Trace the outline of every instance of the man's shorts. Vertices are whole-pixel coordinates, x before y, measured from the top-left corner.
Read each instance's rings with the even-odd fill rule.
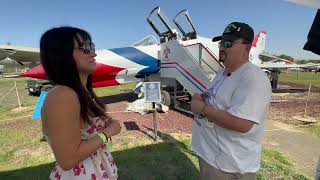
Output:
[[[224,172],[220,170],[215,168],[210,165],[205,161],[201,158],[199,157],[200,176],[199,180],[255,180],[256,178],[256,173],[247,173],[243,174],[237,173],[230,173]]]

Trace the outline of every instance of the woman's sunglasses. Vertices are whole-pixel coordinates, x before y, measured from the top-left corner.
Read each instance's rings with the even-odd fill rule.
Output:
[[[87,40],[88,41],[84,41],[81,43],[79,43],[79,49],[82,49],[84,53],[84,54],[88,54],[92,51],[95,52],[95,47],[94,43],[91,42]]]

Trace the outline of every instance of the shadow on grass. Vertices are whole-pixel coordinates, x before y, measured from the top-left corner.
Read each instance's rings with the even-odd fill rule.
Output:
[[[113,155],[117,162],[119,170],[120,179],[185,179],[198,179],[199,175],[199,172],[192,162],[185,154],[180,151],[182,150],[173,143],[163,142],[155,145],[148,145],[141,147],[134,148],[122,151],[118,151],[113,153]]]
[[[52,166],[53,168],[54,162],[50,163],[36,166],[29,167],[13,170],[0,172],[0,179],[3,180],[39,180],[48,179]]]
[[[137,95],[132,92],[124,92],[124,93],[113,95],[99,97],[102,101],[103,102],[106,104],[110,104],[115,103],[122,101],[132,102],[136,100],[137,100]]]
[[[140,146],[136,146],[122,150],[111,152],[119,169],[119,179],[146,179],[150,180],[157,179],[198,179],[199,175],[199,171],[189,157],[196,159],[195,155],[183,142],[179,141],[170,135],[158,132],[159,139],[163,140],[157,143]],[[53,163],[24,168],[15,170],[0,172],[0,179],[4,180],[37,179],[48,179]]]
[[[281,89],[273,89],[272,92],[275,93],[303,93],[307,91],[308,91],[308,89],[302,88],[283,88]]]

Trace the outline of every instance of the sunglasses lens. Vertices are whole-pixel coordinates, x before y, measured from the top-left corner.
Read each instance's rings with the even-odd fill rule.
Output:
[[[226,48],[231,48],[233,44],[232,43],[231,41],[224,41],[223,43],[223,47]]]
[[[93,43],[91,43],[90,47],[92,51],[95,51],[95,44]]]
[[[91,51],[95,51],[95,47],[94,43],[92,43],[89,41],[84,41],[83,44],[83,50],[85,54],[89,54]]]

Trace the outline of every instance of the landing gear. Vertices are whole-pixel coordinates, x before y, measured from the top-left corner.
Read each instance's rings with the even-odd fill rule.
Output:
[[[282,72],[280,70],[276,69],[274,70],[272,70],[271,73],[271,86],[273,90],[276,89],[277,89],[279,74]]]
[[[273,89],[277,89],[278,79],[276,78],[272,78],[271,83],[272,90]]]
[[[49,91],[53,86],[49,84],[48,85],[44,85],[41,89],[41,91]]]
[[[172,102],[171,97],[168,91],[164,90],[162,90],[161,93],[161,103],[169,107],[170,107],[171,103]]]

